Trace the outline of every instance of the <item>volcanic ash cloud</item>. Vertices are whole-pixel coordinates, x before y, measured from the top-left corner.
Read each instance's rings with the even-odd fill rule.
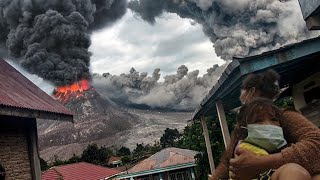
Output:
[[[217,55],[224,59],[230,59],[235,56],[240,57],[252,55],[277,48],[287,44],[294,43],[319,34],[315,32],[311,33],[307,29],[301,13],[299,5],[297,0],[207,0],[131,0],[127,6],[143,19],[153,24],[156,23],[156,17],[161,16],[164,12],[175,13],[182,18],[192,19],[196,22],[202,25],[204,33],[208,36],[213,43],[214,49]]]
[[[120,18],[125,14],[127,7],[127,0],[32,0],[0,0],[0,42],[5,43],[10,55],[14,57],[29,73],[35,74],[51,82],[56,86],[69,85],[79,80],[92,78],[89,72],[90,58],[91,53],[87,50],[91,43],[90,38],[90,32],[111,24]]]
[[[190,72],[185,65],[181,65],[177,70],[176,74],[164,76],[164,81],[159,83],[160,75],[160,69],[155,69],[151,76],[144,72],[140,73],[133,68],[126,74],[122,74],[118,76],[105,73],[101,75],[95,74],[93,77],[93,85],[101,94],[117,102],[128,106],[135,105],[145,105],[154,108],[162,108],[180,110],[193,110],[201,101],[216,82],[227,65],[225,64],[221,66],[215,65],[209,68],[206,74],[199,76],[199,71],[197,70]]]

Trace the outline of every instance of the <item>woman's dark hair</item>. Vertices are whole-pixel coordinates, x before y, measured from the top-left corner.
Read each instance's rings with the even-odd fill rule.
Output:
[[[249,90],[252,88],[255,88],[261,92],[260,96],[266,98],[273,99],[279,92],[279,86],[276,82],[280,80],[280,75],[276,72],[275,71],[270,69],[262,73],[255,74],[251,74],[247,76],[244,80],[242,84],[242,89]]]

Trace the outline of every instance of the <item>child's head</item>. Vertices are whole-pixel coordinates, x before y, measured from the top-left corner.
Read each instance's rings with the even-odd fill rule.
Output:
[[[282,112],[279,108],[274,105],[273,104],[272,100],[271,100],[264,98],[254,98],[252,101],[247,104],[243,105],[238,116],[238,121],[239,125],[245,127],[249,124],[258,124],[273,125],[280,126],[279,120],[282,118]]]
[[[274,152],[288,143],[286,141],[284,138],[283,131],[280,125],[280,121],[279,121],[282,117],[282,112],[278,107],[274,106],[272,101],[268,99],[262,98],[255,98],[249,103],[243,106],[240,111],[238,118],[238,132],[239,134],[237,140],[242,140],[250,144],[255,145],[269,152]]]

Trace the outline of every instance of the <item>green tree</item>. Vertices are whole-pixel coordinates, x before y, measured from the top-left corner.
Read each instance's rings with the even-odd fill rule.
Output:
[[[57,155],[54,155],[54,163],[53,161],[52,166],[57,166],[67,164],[67,162],[59,159]]]
[[[153,145],[151,146],[149,150],[151,154],[154,154],[160,151],[162,148],[159,141],[155,141]]]
[[[44,159],[40,158],[40,163],[41,171],[44,171],[50,168],[50,167]]]
[[[160,139],[160,144],[162,147],[163,148],[170,147],[174,147],[174,146],[176,142],[179,138],[182,135],[177,131],[179,130],[175,129],[166,128],[163,135]]]
[[[121,159],[122,163],[127,164],[131,162],[132,160],[130,156],[123,156]]]
[[[82,160],[89,163],[105,166],[107,165],[107,162],[108,160],[113,154],[112,150],[109,149],[105,147],[98,148],[97,144],[89,144],[85,150],[84,150],[82,154],[81,159]]]
[[[200,152],[195,156],[197,165],[196,168],[197,179],[208,179],[208,173],[210,173],[210,169],[206,147],[202,127],[199,121],[195,121],[190,125],[185,128],[181,137],[175,145],[180,148],[184,148],[194,150]],[[214,161],[215,165],[218,165],[223,152],[225,149],[221,129],[219,123],[218,117],[208,117],[207,122],[211,146],[213,152],[212,153],[214,157]],[[227,113],[226,116],[228,125],[230,132],[233,130],[236,119],[236,113]]]
[[[274,102],[275,105],[281,108],[294,108],[294,105],[292,97],[286,97],[279,99]]]
[[[146,149],[143,143],[141,144],[137,143],[136,146],[136,147],[133,151],[133,158],[135,159],[139,159],[143,157],[146,151]]]
[[[68,164],[79,162],[81,162],[81,157],[80,157],[75,154],[73,154],[73,155],[68,161],[67,160]]]
[[[118,150],[117,155],[120,156],[130,156],[131,154],[131,152],[129,148],[125,147],[122,147]]]

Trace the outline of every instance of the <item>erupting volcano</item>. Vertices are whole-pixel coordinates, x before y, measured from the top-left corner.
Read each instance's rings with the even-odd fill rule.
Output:
[[[68,99],[77,99],[83,95],[83,92],[89,90],[91,87],[90,82],[87,80],[82,80],[80,81],[79,81],[67,86],[61,86],[55,89],[54,95],[58,100],[60,102],[65,104],[66,103],[70,100]]]

